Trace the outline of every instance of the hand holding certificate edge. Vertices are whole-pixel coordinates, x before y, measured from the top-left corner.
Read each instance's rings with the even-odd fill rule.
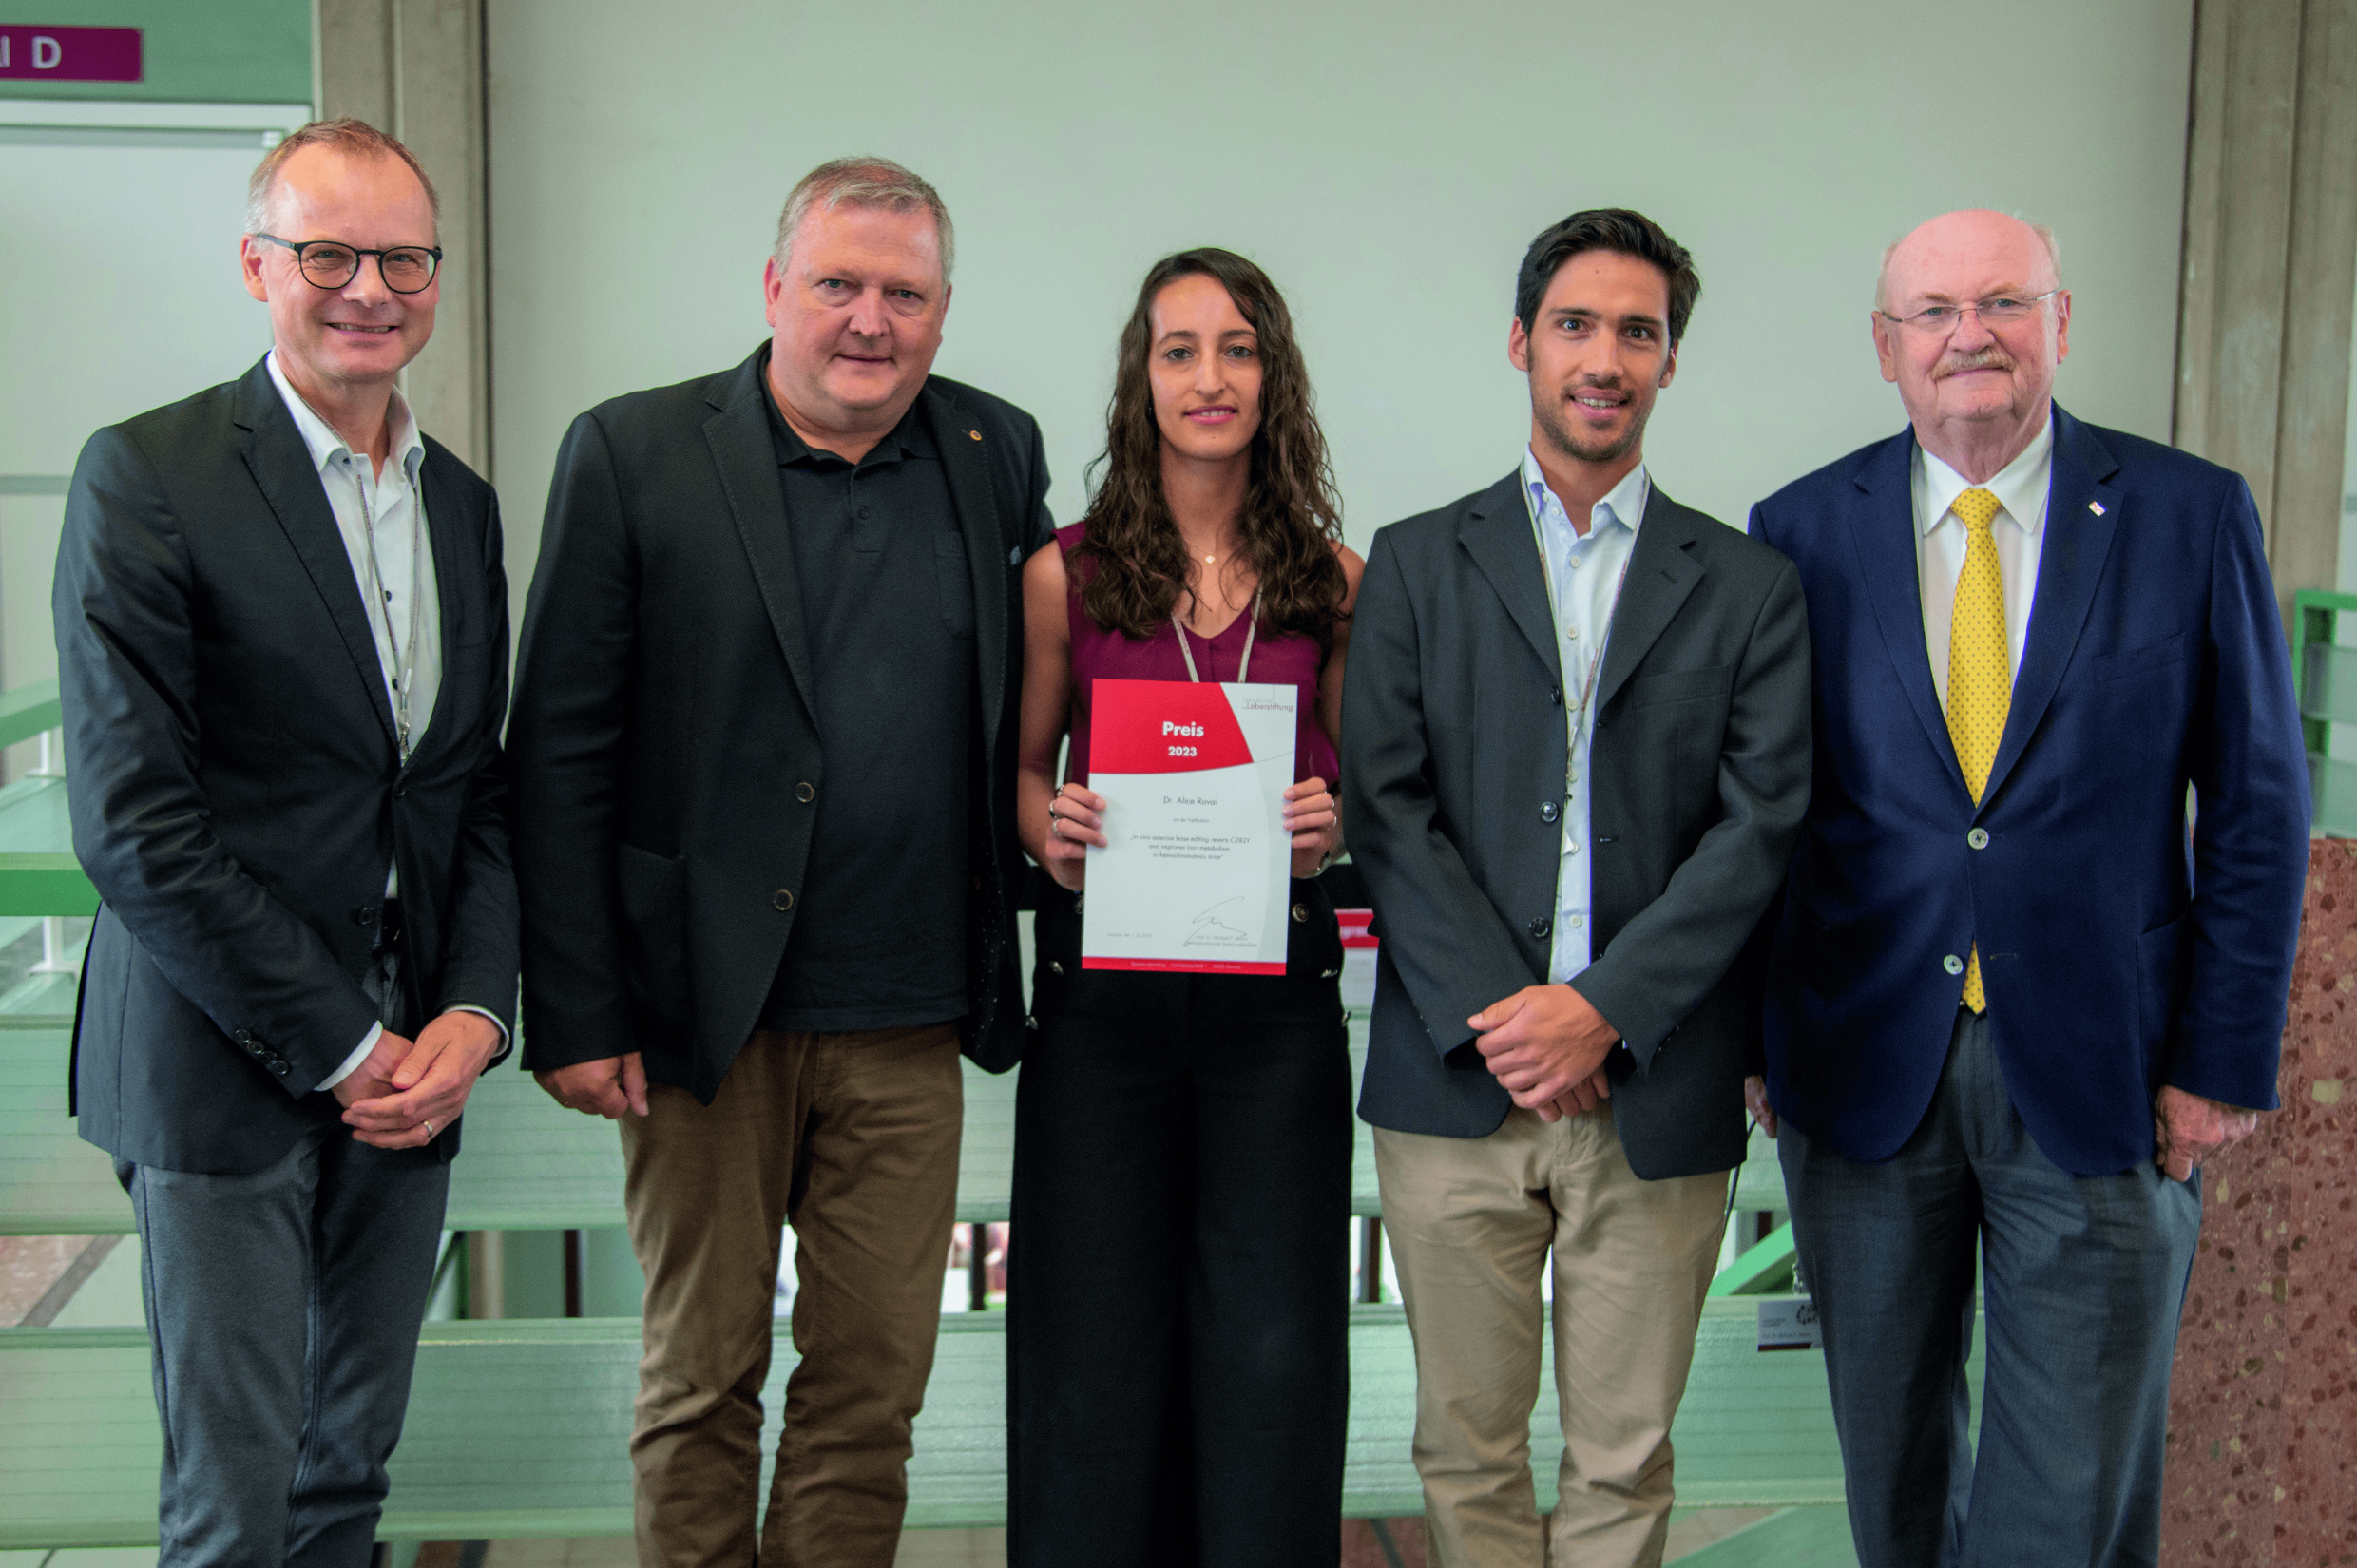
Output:
[[[1292,841],[1291,873],[1295,879],[1314,875],[1325,862],[1339,852],[1341,838],[1338,804],[1326,781],[1314,775],[1292,785],[1283,793],[1287,804],[1282,817]]]
[[[1069,891],[1082,891],[1085,878],[1085,855],[1088,846],[1104,847],[1108,842],[1102,829],[1105,799],[1084,786],[1068,782],[1060,786],[1048,804],[1049,820],[1044,865],[1056,883]]]

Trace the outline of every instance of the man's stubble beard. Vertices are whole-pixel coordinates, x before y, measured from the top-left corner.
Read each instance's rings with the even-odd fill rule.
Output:
[[[1608,464],[1619,460],[1639,446],[1651,411],[1649,408],[1638,410],[1623,436],[1602,444],[1582,444],[1564,418],[1560,398],[1544,399],[1533,396],[1533,411],[1542,430],[1558,452],[1578,461],[1595,464]]]

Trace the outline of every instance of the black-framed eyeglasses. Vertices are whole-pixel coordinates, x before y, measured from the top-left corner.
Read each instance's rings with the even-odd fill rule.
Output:
[[[266,233],[256,233],[254,238],[292,250],[303,277],[315,287],[330,290],[344,288],[356,275],[364,258],[375,257],[386,287],[394,294],[414,295],[431,284],[444,252],[438,247],[403,246],[377,250],[361,249],[332,240],[293,242]]]
[[[1920,332],[1944,335],[1956,329],[1965,312],[1971,312],[1984,327],[2001,327],[2024,321],[2045,301],[2061,292],[2059,288],[2035,296],[1997,296],[1972,302],[1934,304],[1906,316],[1877,310],[1882,318]]]

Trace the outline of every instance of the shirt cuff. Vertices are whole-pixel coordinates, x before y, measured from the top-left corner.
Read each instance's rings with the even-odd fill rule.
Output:
[[[316,1086],[318,1092],[330,1091],[357,1069],[373,1050],[384,1032],[380,1023],[373,1025],[358,1046],[333,1074]]]
[[[447,1011],[463,1011],[475,1014],[490,1021],[499,1031],[500,1044],[494,1053],[495,1057],[502,1055],[508,1049],[509,1034],[508,1027],[497,1016],[487,1009],[473,1004],[458,1004],[450,1006]]]

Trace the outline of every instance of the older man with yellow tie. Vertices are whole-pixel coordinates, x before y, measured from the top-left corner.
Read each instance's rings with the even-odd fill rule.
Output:
[[[1751,531],[1796,563],[1810,607],[1817,783],[1773,930],[1763,1067],[1750,1087],[1755,1113],[1781,1139],[1800,1266],[1819,1306],[1857,1555],[1865,1568],[2155,1561],[2170,1360],[2199,1220],[2198,1165],[2271,1110],[2307,853],[2308,781],[2282,628],[2250,489],[2236,474],[2137,437],[2082,423],[2052,402],[2072,313],[2051,233],[1990,211],[1932,219],[1887,254],[1872,326],[1885,378],[1897,384],[1910,428],[1797,482],[1755,508]],[[1986,1367],[1978,1453],[1967,1444],[1977,1255],[1986,1320]]]

